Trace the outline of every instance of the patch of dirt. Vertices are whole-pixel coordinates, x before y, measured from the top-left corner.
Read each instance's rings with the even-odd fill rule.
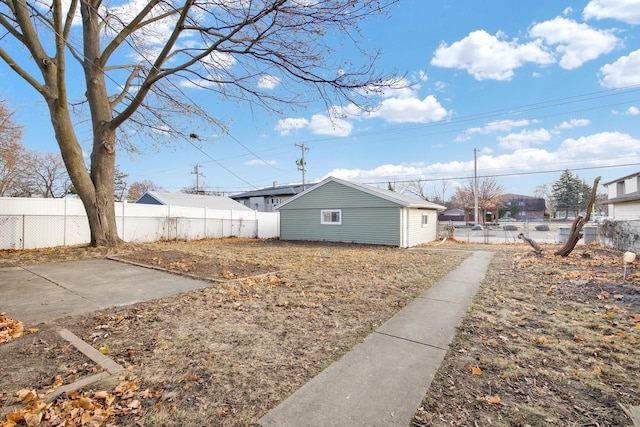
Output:
[[[631,266],[623,285],[622,253],[593,246],[579,246],[569,257],[563,258],[552,255],[555,246],[547,245],[545,254],[537,257],[533,252],[504,246],[498,250],[481,289],[477,295],[439,371],[412,422],[412,426],[456,426],[479,425],[508,426],[521,425],[605,426],[633,424],[618,405],[639,406],[640,402],[640,278],[637,262]]]
[[[102,349],[128,370],[122,379],[134,383],[143,396],[128,396],[139,405],[134,413],[124,413],[111,421],[118,425],[201,425],[204,419],[207,425],[227,426],[254,425],[260,417],[342,355],[470,255],[467,251],[434,250],[414,251],[385,247],[349,244],[305,243],[233,239],[207,241],[125,245],[110,255],[186,274],[212,279],[246,279],[214,282],[209,287],[161,299],[58,320],[40,330],[67,328],[97,349]],[[9,398],[22,388],[43,389],[42,379],[54,376],[60,366],[76,366],[81,363],[73,349],[58,349],[52,353],[61,358],[49,363],[41,362],[53,338],[42,339],[39,332],[0,346],[0,370],[7,366],[16,374],[9,383],[0,371],[0,392]],[[81,259],[97,255],[93,251],[76,248],[61,251],[61,260],[72,260],[74,251]],[[28,251],[22,261],[17,254],[11,262],[14,266],[39,259],[37,251]],[[20,365],[31,367],[32,373],[21,377]],[[55,261],[54,251],[46,251],[46,263]],[[105,386],[98,384],[88,387],[89,392]]]
[[[175,250],[149,250],[135,252],[112,258],[155,267],[177,273],[186,273],[201,278],[216,280],[240,279],[264,274],[275,271],[276,267],[270,263],[264,264],[253,263],[206,254],[200,254]]]

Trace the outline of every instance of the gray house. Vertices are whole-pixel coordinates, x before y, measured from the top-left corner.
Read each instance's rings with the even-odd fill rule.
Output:
[[[380,188],[329,177],[307,190],[295,196],[278,206],[280,214],[280,239],[285,240],[295,240],[349,242],[396,246],[406,248],[435,240],[437,236],[437,212],[446,208],[439,205]]]

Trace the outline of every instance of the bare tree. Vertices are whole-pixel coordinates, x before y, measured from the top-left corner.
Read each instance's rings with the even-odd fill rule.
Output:
[[[553,190],[552,185],[547,183],[543,183],[535,187],[533,193],[534,197],[543,198],[545,201],[545,205],[548,213],[552,213],[556,211],[556,206],[557,206],[555,198],[553,196]]]
[[[20,141],[22,137],[22,127],[17,124],[13,118],[15,112],[9,110],[4,101],[0,101],[0,196],[10,196],[14,191],[17,183],[24,170],[24,164],[23,159],[27,151]]]
[[[444,178],[435,181],[433,180],[427,180],[422,178],[418,178],[414,180],[404,182],[404,184],[401,188],[401,192],[408,194],[421,199],[443,205],[446,205],[446,192],[451,185],[450,181]],[[428,187],[431,187],[431,192],[427,194]]]
[[[504,187],[501,186],[494,177],[483,177],[478,180],[478,205],[481,211],[485,212],[489,210],[495,209],[501,204],[504,191]],[[456,188],[456,191],[452,198],[452,204],[464,208],[469,208],[475,205],[474,181],[470,178],[468,182]],[[478,223],[478,218],[474,220]]]
[[[136,181],[132,183],[129,187],[127,194],[127,201],[134,202],[138,200],[142,195],[148,191],[156,191],[160,188],[156,183],[150,180],[145,180],[141,181]]]
[[[0,24],[6,31],[0,58],[45,100],[60,151],[74,187],[85,206],[91,231],[91,243],[95,246],[119,244],[114,211],[114,181],[116,150],[124,146],[137,149],[135,142],[127,139],[126,127],[178,140],[188,138],[195,130],[185,115],[195,116],[206,126],[223,126],[216,119],[192,100],[187,91],[196,88],[212,90],[220,99],[247,102],[277,111],[280,106],[293,107],[320,98],[329,106],[335,99],[366,108],[369,94],[399,83],[389,77],[378,74],[374,67],[377,54],[366,52],[358,46],[359,23],[375,15],[384,14],[397,0],[344,0],[309,2],[282,0],[231,1],[155,0],[112,6],[100,0],[54,0],[49,3],[32,0],[1,0],[0,5]],[[90,167],[88,172],[71,111],[76,107],[70,88],[81,97],[78,101],[88,106],[91,121],[92,141]],[[363,56],[350,55],[350,63],[341,61],[326,34],[343,35],[342,40],[352,40]],[[71,81],[71,70],[81,73],[85,81]],[[271,90],[278,83],[283,89]],[[362,66],[355,63],[360,59],[364,59]]]
[[[33,195],[48,198],[59,198],[69,194],[71,183],[62,159],[60,155],[56,153],[32,153],[30,163],[32,166],[24,177],[33,190]]]
[[[402,188],[402,192],[416,197],[425,200],[429,200],[426,194],[425,189],[427,182],[426,180],[420,178],[405,182]]]

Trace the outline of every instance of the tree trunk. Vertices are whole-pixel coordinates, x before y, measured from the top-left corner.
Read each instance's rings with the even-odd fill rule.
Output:
[[[91,180],[95,191],[86,199],[79,193],[85,205],[89,219],[92,237],[90,242],[94,246],[112,246],[121,243],[117,231],[114,202],[115,159],[116,133],[112,123],[113,117],[113,111],[107,90],[103,66],[101,62],[100,29],[100,19],[98,12],[100,1],[86,1],[81,4],[80,9],[83,21],[83,40],[84,56],[83,67],[87,90],[86,95],[90,109],[93,128],[93,143],[91,157]]]
[[[591,197],[586,212],[585,218],[582,218],[582,216],[578,215],[572,224],[571,230],[567,240],[561,248],[555,252],[555,255],[564,256],[568,256],[574,249],[578,242],[583,236],[581,232],[583,227],[589,220],[593,206],[596,200],[597,188],[601,178],[600,176],[595,179],[591,192]]]
[[[71,180],[85,208],[91,233],[91,245],[95,247],[102,246],[112,246],[121,243],[117,230],[113,200],[113,189],[114,185],[113,174],[115,167],[115,155],[96,155],[95,147],[92,155],[91,176],[87,170],[81,147],[76,138],[70,116],[65,106],[59,106],[56,100],[50,100],[49,105],[53,127],[63,159]],[[109,180],[109,172],[111,168],[111,177]],[[108,165],[111,161],[113,166]]]

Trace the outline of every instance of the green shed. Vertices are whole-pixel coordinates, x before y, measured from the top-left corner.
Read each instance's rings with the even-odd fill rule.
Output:
[[[279,206],[280,218],[280,240],[293,240],[349,242],[395,246],[406,248],[435,240],[437,236],[437,213],[446,208],[436,204],[404,195],[396,192],[332,177],[329,177],[307,190],[295,196]]]

